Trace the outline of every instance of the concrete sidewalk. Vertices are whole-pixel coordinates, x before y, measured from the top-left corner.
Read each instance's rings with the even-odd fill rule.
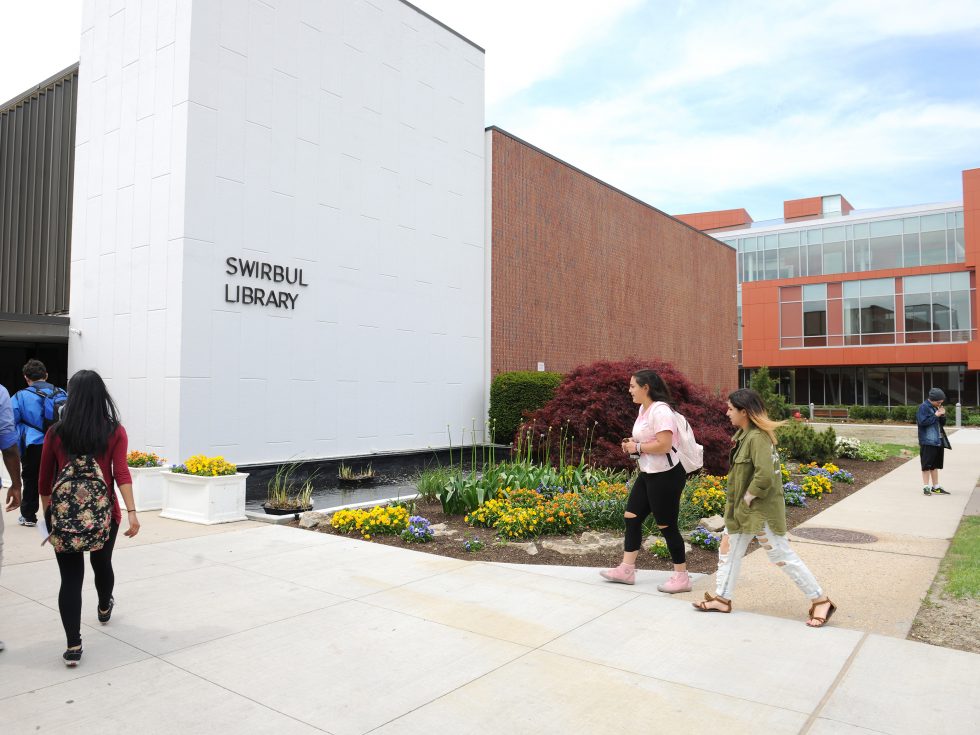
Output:
[[[823,577],[841,609],[829,628],[811,631],[802,622],[806,606],[796,591],[782,620],[779,597],[753,580],[749,555],[734,615],[699,614],[685,601],[657,594],[655,584],[667,574],[643,573],[635,588],[604,584],[593,569],[515,567],[457,560],[332,536],[267,525],[190,526],[145,515],[143,544],[121,538],[115,556],[117,609],[109,626],[97,625],[92,581],[87,579],[83,617],[84,660],[74,671],[60,664],[64,640],[57,609],[58,572],[53,558],[37,558],[35,534],[7,518],[6,565],[0,577],[0,635],[8,645],[0,657],[0,730],[6,735],[40,732],[91,733],[427,733],[447,729],[462,733],[616,733],[635,728],[736,733],[960,733],[980,721],[973,683],[980,677],[980,656],[896,639],[861,630],[860,605],[882,591],[865,592],[906,559],[920,564],[907,577],[927,589],[956,512],[966,501],[965,480],[972,470],[949,463],[951,498],[917,496],[908,464],[847,500],[854,510],[833,522],[869,526],[863,493],[882,493],[896,511],[880,517],[903,523],[902,503],[929,520],[904,526],[879,551],[808,542],[801,551]],[[970,459],[963,431],[949,456]],[[784,576],[765,566],[766,580]],[[914,540],[916,553],[896,550]]]
[[[980,429],[962,429],[951,436],[952,451],[945,452],[945,465],[940,480],[951,496],[923,496],[918,457],[911,460],[802,524],[801,529],[845,529],[872,535],[876,540],[868,544],[814,540],[790,532],[797,550],[839,608],[833,619],[835,625],[905,638],[953,537],[980,476]],[[805,615],[808,605],[788,578],[773,568],[764,553],[752,552],[744,561],[735,600],[738,609],[797,619]],[[699,579],[690,599],[700,598],[704,590],[714,591],[714,577]]]

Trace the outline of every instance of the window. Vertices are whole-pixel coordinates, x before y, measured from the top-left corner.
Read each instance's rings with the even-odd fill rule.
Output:
[[[911,217],[903,219],[903,243],[904,267],[915,267],[920,265],[919,236],[919,217]]]
[[[921,265],[927,265],[946,264],[946,219],[943,213],[920,217],[921,236]]]
[[[895,268],[902,267],[903,252],[902,233],[902,225],[901,220],[884,220],[870,223],[870,236],[871,268],[876,269]]]
[[[802,289],[803,307],[802,311],[803,323],[803,342],[806,347],[827,345],[827,289],[826,284],[804,285]]]
[[[800,266],[800,255],[799,248],[800,232],[792,232],[790,233],[783,233],[778,236],[778,265],[780,278],[793,278],[801,275]]]
[[[829,274],[841,273],[845,271],[845,235],[843,226],[824,228],[823,233],[823,274]]]
[[[960,342],[969,341],[971,333],[971,300],[968,272],[961,272],[909,277],[903,278],[906,342],[911,343],[946,342]]]
[[[893,344],[895,339],[895,307],[894,278],[844,282],[844,305],[845,345]]]
[[[736,248],[738,255],[738,282],[867,271],[874,269],[898,268],[961,262],[965,261],[964,217],[961,209],[917,216],[860,222],[827,227],[826,222],[808,227],[721,241]],[[845,221],[850,217],[842,217],[834,221]]]

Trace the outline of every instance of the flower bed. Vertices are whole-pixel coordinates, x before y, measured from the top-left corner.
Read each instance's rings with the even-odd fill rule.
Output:
[[[582,538],[579,534],[545,534],[548,524],[535,523],[534,536],[506,537],[495,526],[502,513],[535,509],[549,501],[547,494],[525,489],[511,490],[508,497],[496,497],[468,515],[470,522],[464,522],[464,515],[446,514],[438,501],[419,501],[403,511],[405,524],[400,530],[371,535],[370,542],[412,548],[423,552],[461,559],[513,563],[605,567],[618,563],[621,547],[622,514],[629,491],[624,484],[599,483],[595,488],[583,488],[578,494],[578,508],[584,516],[583,530],[607,529],[608,538],[615,540],[614,551],[598,551],[574,556],[563,554],[546,546],[544,541]],[[893,457],[883,462],[866,462],[842,459],[834,464],[853,475],[853,484],[839,483],[832,493],[819,498],[803,496],[800,507],[787,502],[787,525],[792,528],[906,461]],[[696,530],[688,536],[693,548],[687,555],[688,568],[693,572],[713,573],[717,566],[717,551],[702,547],[700,534]],[[412,515],[428,519],[430,528],[445,525],[445,531],[435,532],[431,541],[415,544],[401,537]],[[651,553],[642,550],[637,561],[638,568],[670,570],[672,566],[665,546],[660,549],[655,539]],[[342,532],[326,523],[317,530],[323,532],[362,536],[357,529]],[[796,473],[799,468],[790,462],[786,467]],[[802,478],[795,473],[791,484]],[[693,496],[692,484],[685,492]],[[689,528],[698,526],[696,520]]]

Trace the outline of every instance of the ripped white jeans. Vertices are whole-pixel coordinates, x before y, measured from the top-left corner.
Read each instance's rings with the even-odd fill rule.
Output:
[[[823,595],[823,591],[812,573],[797,554],[792,549],[786,536],[772,533],[769,525],[765,524],[761,533],[755,535],[763,549],[765,549],[770,561],[782,569],[809,599],[814,600],[818,599]],[[716,595],[730,601],[739,573],[742,559],[754,535],[736,533],[727,535],[729,543],[728,554],[721,553],[724,546],[724,535],[719,552],[719,565],[716,578]]]

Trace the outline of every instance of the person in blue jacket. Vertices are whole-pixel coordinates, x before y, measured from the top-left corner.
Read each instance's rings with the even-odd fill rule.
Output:
[[[11,478],[11,485],[6,494],[5,508],[0,508],[0,567],[3,559],[4,511],[8,512],[19,506],[21,497],[21,471],[19,454],[17,446],[18,438],[15,426],[11,401],[7,389],[0,384],[0,453],[2,453],[3,462]],[[0,651],[4,650],[4,644],[0,640]]]
[[[922,473],[924,495],[950,495],[939,483],[939,472],[943,467],[945,442],[945,433],[943,428],[946,422],[944,403],[946,396],[940,388],[934,387],[929,390],[927,398],[918,408],[916,416],[920,449],[920,465]]]
[[[39,360],[31,358],[24,366],[22,372],[28,387],[17,392],[12,399],[13,414],[18,434],[22,469],[23,491],[18,522],[21,526],[36,526],[39,503],[38,480],[42,446],[47,428],[58,420],[60,409],[67,397],[65,391],[48,383],[47,367]]]

